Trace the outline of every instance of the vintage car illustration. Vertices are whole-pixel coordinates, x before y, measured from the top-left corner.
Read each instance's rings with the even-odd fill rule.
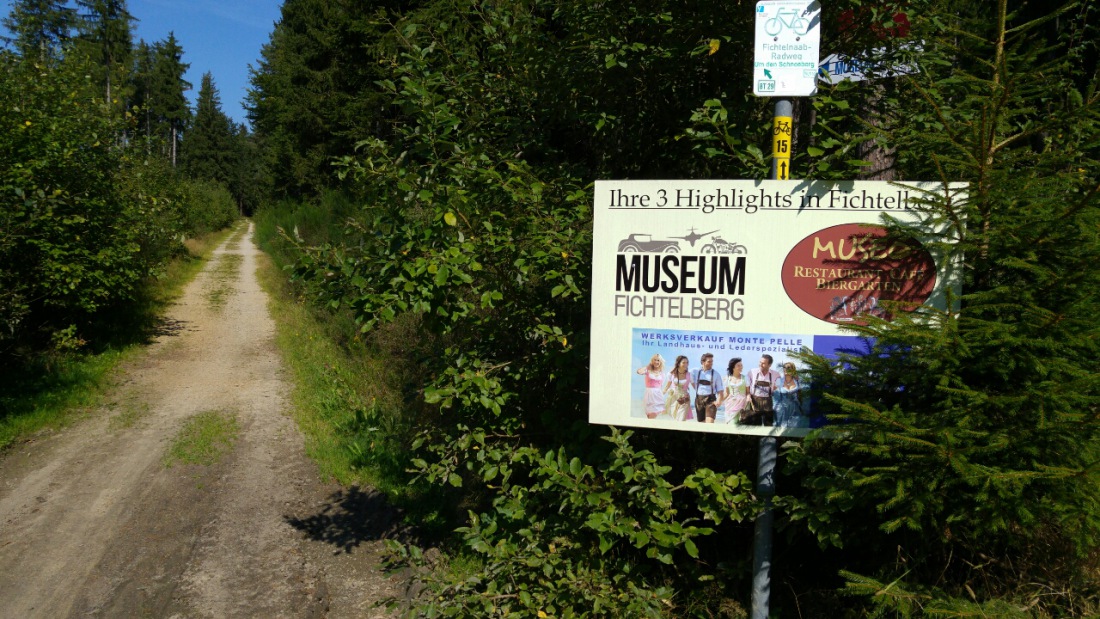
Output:
[[[632,234],[618,244],[618,252],[628,253],[637,252],[664,253],[680,253],[680,248],[679,243],[674,240],[654,240],[650,234]]]

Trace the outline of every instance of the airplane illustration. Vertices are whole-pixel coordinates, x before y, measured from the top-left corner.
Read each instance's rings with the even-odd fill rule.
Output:
[[[681,239],[689,242],[690,246],[694,248],[696,241],[708,235],[720,231],[718,230],[712,230],[712,231],[700,234],[695,232],[695,228],[693,227],[688,235],[680,237],[669,237],[676,239]]]

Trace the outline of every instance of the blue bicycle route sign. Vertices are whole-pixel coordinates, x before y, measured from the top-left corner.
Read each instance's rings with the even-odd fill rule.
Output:
[[[778,96],[782,97],[809,96],[816,93],[821,31],[820,27],[821,5],[817,0],[762,0],[756,4],[755,42],[753,92],[756,96]]]

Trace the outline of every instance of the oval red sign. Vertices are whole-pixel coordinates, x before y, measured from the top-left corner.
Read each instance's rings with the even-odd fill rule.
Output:
[[[864,323],[862,318],[869,315],[890,320],[893,310],[918,307],[927,300],[935,286],[936,270],[932,257],[915,239],[901,241],[888,237],[885,228],[861,224],[842,224],[818,231],[801,240],[788,254],[783,264],[782,281],[788,297],[800,308],[816,318],[836,324]]]

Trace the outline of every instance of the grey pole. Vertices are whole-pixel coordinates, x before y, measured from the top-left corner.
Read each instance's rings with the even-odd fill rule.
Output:
[[[756,490],[758,495],[764,504],[764,509],[755,522],[753,561],[753,583],[751,605],[751,619],[768,619],[770,610],[770,595],[771,583],[770,574],[773,548],[772,539],[774,517],[771,506],[771,501],[775,494],[775,468],[777,456],[777,439],[773,437],[765,437],[760,439]],[[775,104],[774,117],[792,117],[793,106],[790,100],[778,99]],[[780,158],[779,153],[774,152],[770,178],[775,180],[779,176],[777,165]],[[789,130],[793,136],[793,125]]]
[[[770,575],[772,551],[773,516],[771,501],[775,494],[774,473],[777,455],[777,439],[773,437],[765,437],[760,440],[757,483],[757,493],[765,505],[763,512],[758,516],[755,524],[753,566],[754,570],[751,619],[768,619],[770,607],[770,590],[771,586]]]

